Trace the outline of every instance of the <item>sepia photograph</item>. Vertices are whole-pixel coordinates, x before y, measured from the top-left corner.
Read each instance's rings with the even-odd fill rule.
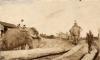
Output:
[[[100,0],[0,0],[0,60],[100,60]]]

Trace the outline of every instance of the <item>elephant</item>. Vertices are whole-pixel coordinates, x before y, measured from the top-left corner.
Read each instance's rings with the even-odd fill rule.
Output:
[[[18,47],[21,46],[26,45],[26,43],[29,47],[29,49],[32,49],[33,48],[33,44],[32,43],[33,39],[30,35],[29,32],[23,29],[15,28],[11,28],[13,29],[8,29],[0,41],[0,49],[1,51],[4,50],[2,51],[7,50],[13,50],[13,49]]]

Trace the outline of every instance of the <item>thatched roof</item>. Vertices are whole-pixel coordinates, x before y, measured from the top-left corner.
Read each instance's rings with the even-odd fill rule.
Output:
[[[0,21],[0,25],[1,24],[9,28],[16,28],[16,25],[9,23]]]

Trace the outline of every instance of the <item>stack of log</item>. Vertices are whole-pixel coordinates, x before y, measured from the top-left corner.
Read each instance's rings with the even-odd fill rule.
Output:
[[[65,53],[61,55],[60,56],[53,59],[51,60],[64,60],[62,59],[73,55],[80,51],[80,49],[84,49],[82,48],[87,49],[83,47],[88,47],[86,46],[82,44],[83,45],[78,45],[70,49],[71,48],[64,48],[66,49],[62,48],[40,48],[28,50],[22,50],[8,51],[1,51],[0,53],[0,57],[1,59],[0,60],[14,60],[18,59],[19,60],[23,60],[36,59],[44,57],[51,55],[62,53]],[[91,52],[92,53],[87,53],[86,50],[84,54],[86,55],[84,56],[83,56],[81,60],[93,60],[93,59],[97,52],[98,51],[94,48]],[[71,60],[69,59],[68,59],[66,60]]]

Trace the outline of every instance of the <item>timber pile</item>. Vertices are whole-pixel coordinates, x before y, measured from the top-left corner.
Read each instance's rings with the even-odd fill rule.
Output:
[[[96,49],[93,49],[90,54],[87,54],[87,47],[86,43],[85,45],[81,44],[83,45],[78,45],[70,49],[55,48],[40,48],[29,50],[23,50],[9,51],[1,51],[0,53],[0,57],[3,59],[0,59],[1,60],[17,60],[15,59],[20,60],[28,60],[33,59],[34,60],[34,59],[38,60],[43,59],[41,60],[45,60],[46,57],[50,57],[51,55],[51,57],[52,59],[50,60],[80,60],[80,58],[81,56],[81,60],[89,60],[93,60],[94,56],[96,55],[97,51]],[[56,57],[54,58],[52,58],[52,57]],[[86,50],[84,50],[85,48]],[[78,55],[79,57],[77,57]],[[86,56],[83,56],[84,55]]]
[[[64,58],[68,57],[79,51],[82,47],[83,49],[83,45],[78,45],[76,46],[69,51],[62,55],[52,60],[64,60]]]
[[[40,57],[49,55],[54,54],[60,53],[63,52],[68,52],[66,51],[71,50],[69,49],[55,48],[42,48],[44,49],[40,48],[36,48],[38,49],[27,50],[23,50],[9,51],[1,51],[0,54],[1,59],[0,60],[12,60],[21,59],[25,60],[32,59]]]

